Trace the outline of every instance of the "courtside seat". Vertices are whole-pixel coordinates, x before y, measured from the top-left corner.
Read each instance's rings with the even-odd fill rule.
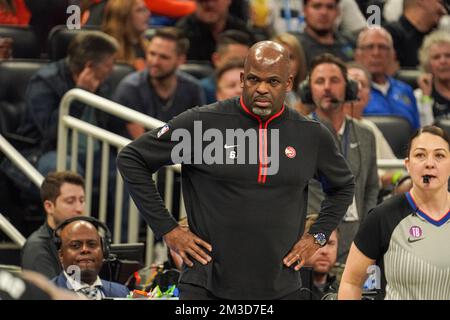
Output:
[[[60,25],[53,27],[49,34],[48,43],[49,59],[53,61],[59,60],[66,57],[68,47],[72,39],[78,34],[82,32],[90,31],[95,30],[99,30],[99,27],[95,26],[83,26],[83,28],[79,30],[70,30],[64,25]]]
[[[116,63],[114,66],[113,71],[108,80],[112,88],[113,92],[122,79],[130,73],[135,71],[135,69],[131,66],[127,64],[123,63]]]
[[[418,88],[417,80],[421,73],[421,71],[415,68],[403,68],[399,70],[395,76],[395,78],[404,82],[408,84],[414,89]]]
[[[25,110],[25,96],[28,83],[30,78],[43,66],[49,62],[45,60],[8,60],[4,61],[0,61],[0,132],[4,137],[12,142],[18,142],[33,143],[28,138],[16,136],[15,132],[21,121]]]
[[[213,67],[209,64],[203,63],[202,64],[196,63],[186,63],[181,65],[180,65],[179,69],[189,74],[198,79],[201,79],[210,76],[214,71]]]
[[[40,47],[37,39],[35,34],[31,28],[27,27],[23,27],[7,25],[0,25],[0,37],[8,37],[13,39],[13,50],[12,54],[14,59],[35,59],[39,58],[40,54]]]
[[[441,119],[443,120],[438,120],[435,125],[441,128],[450,136],[450,119]]]
[[[406,119],[402,117],[389,115],[390,116],[380,116],[365,116],[364,118],[371,121],[375,123],[382,133],[391,147],[396,157],[401,159],[406,157],[406,153],[407,145],[412,134],[412,129],[409,123]]]

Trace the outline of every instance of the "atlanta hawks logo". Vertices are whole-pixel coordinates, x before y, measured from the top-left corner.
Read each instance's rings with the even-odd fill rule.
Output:
[[[296,156],[296,151],[293,147],[289,146],[287,148],[286,146],[285,153],[287,157],[292,159],[293,158]]]

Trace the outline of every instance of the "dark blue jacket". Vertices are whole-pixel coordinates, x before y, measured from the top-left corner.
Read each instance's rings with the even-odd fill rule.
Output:
[[[129,294],[129,290],[123,285],[118,283],[108,281],[101,279],[102,285],[101,290],[105,297],[110,297],[125,298]],[[52,279],[52,282],[58,287],[70,290],[72,289],[68,284],[67,279],[62,271],[58,276]]]
[[[57,134],[59,111],[59,106],[63,96],[68,91],[76,87],[70,71],[66,61],[63,59],[56,62],[50,63],[39,70],[29,81],[26,93],[26,111],[21,125],[18,129],[19,134],[39,141],[39,150],[43,153],[56,149]],[[86,105],[75,101],[70,108],[70,115],[80,119],[86,108]],[[95,124],[106,129],[107,119],[107,115],[95,109]],[[110,86],[104,83],[98,89],[96,94],[108,98],[111,94]]]

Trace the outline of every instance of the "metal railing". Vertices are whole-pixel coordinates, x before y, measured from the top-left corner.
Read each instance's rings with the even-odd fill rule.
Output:
[[[22,171],[39,189],[44,179],[44,178],[40,172],[28,162],[28,160],[23,157],[21,153],[19,153],[0,133],[0,151],[2,151],[10,161]]]
[[[73,101],[79,101],[87,105],[130,122],[139,123],[147,129],[152,129],[163,126],[165,123],[119,104],[86,91],[79,89],[72,89],[65,94],[60,104],[57,150],[57,171],[66,170],[68,150],[69,130],[71,130],[71,153],[70,164],[71,170],[76,171],[78,165],[77,152],[80,133],[87,136],[85,177],[86,191],[86,214],[91,215],[94,154],[94,141],[101,142],[101,152],[102,156],[101,164],[99,207],[99,218],[102,222],[106,222],[107,212],[107,201],[109,154],[111,145],[119,151],[132,141],[123,137],[76,118],[69,115],[70,106]],[[121,238],[123,191],[123,182],[120,174],[116,171],[116,184],[113,239],[113,243],[119,243]],[[137,209],[134,203],[130,197],[130,206],[128,214],[128,242],[138,242],[139,218]],[[181,173],[181,165],[167,166],[165,200],[166,206],[170,208],[172,201],[172,185],[171,180],[174,172]],[[147,228],[146,265],[151,264],[153,256],[153,234],[148,226]],[[185,216],[184,205],[180,197],[180,216]]]
[[[402,159],[378,159],[377,161],[377,165],[378,169],[405,169],[404,162],[404,160]]]
[[[2,230],[14,243],[18,245],[22,248],[26,242],[26,238],[0,213],[0,230]]]
[[[16,166],[38,187],[40,187],[44,179],[44,178],[11,144],[0,134],[0,151]],[[13,242],[21,247],[25,244],[26,239],[0,212],[0,228]]]

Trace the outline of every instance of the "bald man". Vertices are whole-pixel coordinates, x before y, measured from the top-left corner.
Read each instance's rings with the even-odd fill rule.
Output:
[[[328,130],[317,122],[307,120],[283,104],[286,93],[292,88],[292,77],[289,72],[289,56],[285,48],[275,42],[263,41],[254,45],[247,56],[241,78],[242,96],[191,109],[174,118],[165,126],[147,133],[124,148],[117,159],[120,171],[140,212],[157,237],[163,237],[168,246],[183,258],[184,266],[179,285],[181,299],[298,299],[301,286],[299,270],[306,259],[324,244],[343,216],[353,197],[354,179],[344,159],[338,151]],[[161,167],[180,162],[183,171],[182,188],[190,229],[182,229],[165,207],[152,179],[152,174]],[[312,226],[309,233],[302,237],[305,222],[308,180],[314,177],[326,181],[326,197],[317,223]]]
[[[79,296],[94,300],[99,300],[108,297],[124,298],[128,295],[129,291],[126,287],[120,284],[100,279],[98,275],[103,265],[104,255],[103,248],[103,241],[100,236],[96,226],[86,219],[96,220],[94,218],[82,217],[75,217],[67,220],[57,227],[59,239],[61,244],[58,253],[63,270],[60,275],[52,280],[57,286],[66,289],[76,292]]]
[[[372,79],[370,99],[364,110],[364,115],[394,115],[402,117],[406,119],[414,130],[420,128],[419,114],[415,98],[412,87],[407,84],[388,75],[391,63],[395,55],[392,38],[390,34],[383,27],[373,26],[373,27],[363,29],[358,36],[357,47],[355,55],[355,60],[364,66],[370,72]]]

